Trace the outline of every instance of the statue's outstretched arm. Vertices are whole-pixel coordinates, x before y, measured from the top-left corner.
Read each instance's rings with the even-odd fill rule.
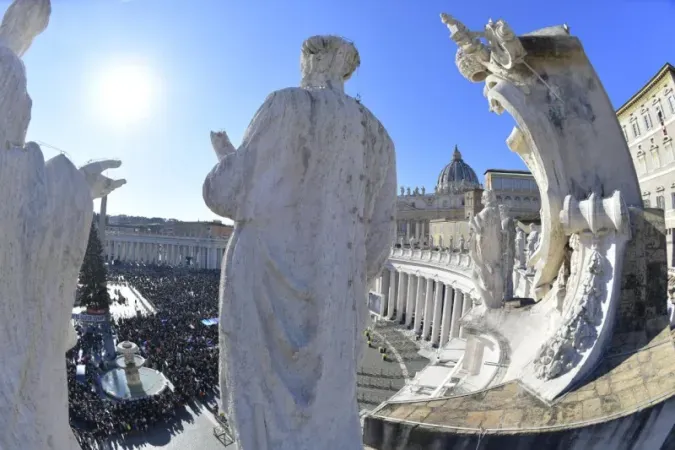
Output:
[[[203,186],[203,197],[207,207],[217,215],[237,221],[242,219],[238,214],[245,188],[244,182],[253,170],[253,155],[259,153],[263,146],[275,145],[277,137],[284,134],[282,118],[288,105],[285,95],[275,92],[268,97],[253,118],[238,149],[234,148],[225,132],[211,132],[212,145],[219,159],[218,163],[207,176]]]
[[[103,175],[104,172],[109,169],[119,168],[121,165],[121,161],[117,160],[103,160],[89,163],[79,169],[84,176],[90,189],[92,200],[106,196],[116,189],[126,184],[126,180],[122,179],[113,180]]]
[[[397,187],[396,164],[394,146],[389,137],[387,135],[382,143],[384,157],[380,162],[387,168],[382,185],[375,194],[374,209],[371,217],[371,221],[366,240],[366,253],[367,277],[368,283],[378,275],[389,255],[395,239],[396,224],[395,226]]]

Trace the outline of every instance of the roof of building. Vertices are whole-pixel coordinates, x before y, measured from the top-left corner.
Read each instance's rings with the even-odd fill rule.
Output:
[[[484,175],[490,173],[500,173],[515,174],[532,175],[530,171],[524,170],[501,169],[487,169],[484,173]]]
[[[437,188],[439,192],[445,191],[456,192],[463,192],[477,188],[481,188],[481,184],[474,170],[468,164],[464,162],[457,146],[455,146],[453,154],[452,161],[440,172],[437,183]]]
[[[632,96],[620,107],[618,109],[616,113],[618,115],[622,114],[628,108],[638,101],[646,91],[653,87],[656,83],[660,81],[666,74],[670,72],[675,73],[675,67],[669,63],[666,63],[647,83]]]

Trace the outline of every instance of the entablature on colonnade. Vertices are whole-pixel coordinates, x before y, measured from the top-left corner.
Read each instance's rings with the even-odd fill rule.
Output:
[[[401,272],[439,281],[443,283],[449,284],[467,294],[474,296],[475,286],[471,276],[473,263],[469,254],[464,252],[455,252],[444,250],[416,249],[403,248],[393,248],[385,267]]]
[[[213,248],[226,248],[228,241],[226,238],[209,238],[185,236],[176,236],[157,234],[113,231],[107,231],[105,235],[106,241],[121,242],[134,242],[149,243],[171,245],[182,245],[197,246]]]

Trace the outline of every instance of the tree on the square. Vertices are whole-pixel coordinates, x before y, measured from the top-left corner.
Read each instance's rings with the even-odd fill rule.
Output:
[[[102,252],[102,247],[95,219],[92,223],[87,247],[80,273],[79,280],[78,297],[80,304],[88,309],[95,310],[108,310],[111,301],[107,287],[107,276],[106,269]]]

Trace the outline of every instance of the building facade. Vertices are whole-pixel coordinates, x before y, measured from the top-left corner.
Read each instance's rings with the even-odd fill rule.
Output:
[[[469,232],[469,220],[482,209],[481,197],[483,188],[475,172],[463,159],[456,145],[452,159],[440,173],[433,193],[426,193],[425,188],[409,188],[401,187],[397,205],[397,243],[402,246],[430,246],[455,249],[459,249],[461,242],[468,246]],[[540,200],[538,189],[532,175],[526,171],[491,169],[485,172],[485,187],[494,190],[499,203],[508,206],[509,215],[520,220],[527,221],[537,220],[539,216]]]
[[[629,147],[638,177],[645,207],[664,209],[666,227],[668,266],[674,267],[673,236],[673,229],[675,229],[675,151],[672,138],[675,133],[675,68],[667,63],[648,82],[617,110],[617,117]]]
[[[115,227],[110,227],[106,231],[103,243],[104,258],[110,262],[116,261],[129,263],[150,264],[158,264],[176,266],[188,266],[200,269],[220,269],[225,250],[228,242],[228,238],[214,238],[182,236],[136,231],[132,229],[120,230]]]
[[[450,236],[454,236],[456,244],[462,235],[468,236],[468,224],[467,219],[475,212],[476,206],[480,211],[480,198],[482,187],[474,170],[462,160],[462,156],[456,145],[451,162],[443,168],[440,173],[433,193],[426,193],[425,187],[413,189],[401,187],[397,205],[397,242],[404,245],[408,245],[412,242],[423,246],[431,244],[436,245],[443,245],[443,238],[445,235],[446,247]]]
[[[521,221],[526,222],[537,221],[540,217],[540,196],[538,187],[530,171],[515,170],[489,169],[484,173],[485,183],[485,188],[493,190],[500,205],[505,205],[509,211],[509,215]]]

